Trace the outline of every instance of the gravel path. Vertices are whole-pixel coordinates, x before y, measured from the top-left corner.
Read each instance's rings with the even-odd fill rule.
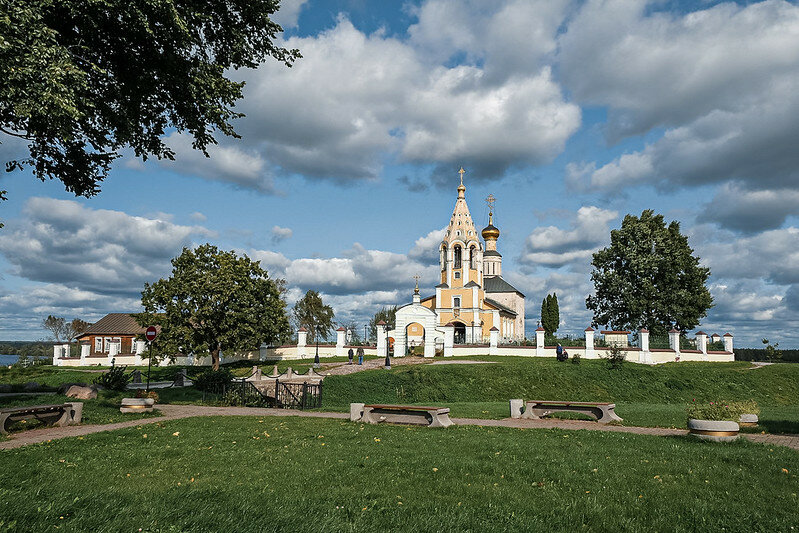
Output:
[[[187,405],[173,405],[165,404],[157,406],[163,416],[103,425],[81,425],[62,427],[44,428],[13,434],[9,440],[0,442],[0,450],[17,448],[27,445],[68,437],[78,436],[165,421],[200,416],[291,416],[338,419],[349,419],[348,413],[319,412],[309,412],[281,409],[236,407],[218,407]],[[494,420],[467,418],[451,418],[455,424],[530,429],[553,429],[602,431],[659,436],[671,436],[686,435],[689,431],[681,429],[637,427],[629,426],[603,425],[588,421],[552,419],[535,420],[509,419]],[[799,451],[799,435],[741,434],[748,440],[765,444],[783,446]]]

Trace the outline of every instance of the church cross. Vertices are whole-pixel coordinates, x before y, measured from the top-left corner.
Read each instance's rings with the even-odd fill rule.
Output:
[[[486,202],[489,207],[490,211],[490,213],[493,213],[494,205],[496,198],[492,195],[494,194],[488,194],[490,195],[486,198]]]
[[[465,171],[462,166],[458,172],[460,176],[460,184],[463,185],[463,175],[465,172]]]
[[[418,295],[419,289],[419,284],[418,286],[419,279],[422,277],[418,274],[414,274],[416,275],[412,276],[416,281],[415,291]]]

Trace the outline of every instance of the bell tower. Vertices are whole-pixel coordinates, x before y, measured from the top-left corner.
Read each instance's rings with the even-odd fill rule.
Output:
[[[466,188],[463,183],[463,176],[465,172],[462,167],[459,171],[460,177],[460,184],[457,189],[458,194],[450,222],[440,246],[440,256],[441,282],[452,288],[458,288],[466,285],[471,281],[483,286],[483,250],[475,226],[465,199],[465,192]]]

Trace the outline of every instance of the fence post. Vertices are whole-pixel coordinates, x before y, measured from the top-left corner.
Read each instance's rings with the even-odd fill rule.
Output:
[[[304,410],[306,406],[307,386],[307,382],[303,382],[302,390],[301,409],[302,410]]]

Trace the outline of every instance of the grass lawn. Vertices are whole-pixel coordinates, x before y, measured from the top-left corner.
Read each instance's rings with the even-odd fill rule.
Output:
[[[42,405],[59,404],[71,402],[83,402],[84,406],[82,417],[82,424],[109,424],[139,418],[158,416],[159,412],[123,414],[118,410],[123,397],[132,397],[132,394],[109,391],[99,391],[97,400],[78,400],[61,395],[47,394],[32,396],[14,396],[0,397],[0,408],[34,405]],[[10,429],[12,432],[42,427],[41,423],[34,420],[16,422]]]
[[[536,531],[695,531],[699,530],[786,531],[799,526],[798,497],[799,454],[791,450],[748,443],[716,444],[691,440],[594,432],[467,427],[433,430],[418,427],[366,426],[338,420],[287,418],[221,417],[179,420],[0,451],[0,529],[34,531],[58,528],[67,531],[352,531]]]
[[[608,369],[603,361],[584,361],[579,365],[559,363],[552,359],[500,357],[480,357],[475,359],[499,361],[491,365],[438,365],[397,366],[390,371],[376,370],[344,376],[330,376],[324,380],[323,408],[348,412],[350,402],[383,403],[439,404],[450,407],[453,417],[502,418],[509,416],[508,400],[512,398],[615,402],[625,425],[672,427],[685,428],[685,406],[693,400],[756,400],[762,406],[761,425],[756,431],[799,433],[799,365],[789,364],[773,365],[753,370],[750,363],[672,363],[653,367],[628,363],[619,370]]]

